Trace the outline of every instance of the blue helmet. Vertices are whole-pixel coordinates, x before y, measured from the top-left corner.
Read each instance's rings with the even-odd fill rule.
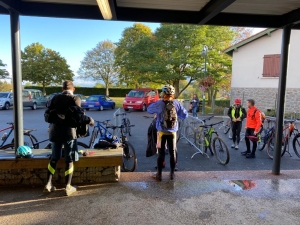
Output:
[[[20,157],[32,157],[32,150],[29,146],[25,146],[25,145],[23,146],[19,146],[17,149],[16,155]]]

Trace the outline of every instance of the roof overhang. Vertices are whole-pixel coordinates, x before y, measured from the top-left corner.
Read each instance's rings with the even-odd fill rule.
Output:
[[[167,0],[163,1],[159,0],[107,0],[113,15],[112,19],[120,21],[156,22],[167,23],[177,23],[200,24],[230,26],[260,27],[279,28],[291,24],[295,24],[294,29],[300,28],[300,1],[290,0],[277,0],[275,4],[273,0],[184,0]],[[18,11],[21,15],[28,16],[55,17],[64,18],[104,20],[96,0],[0,0],[0,14],[9,14],[10,10]]]

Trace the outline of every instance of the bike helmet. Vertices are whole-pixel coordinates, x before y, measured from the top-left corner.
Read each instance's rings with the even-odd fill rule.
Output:
[[[235,104],[239,104],[239,106],[242,102],[240,98],[236,98],[234,102]]]
[[[162,92],[168,95],[174,95],[175,93],[175,88],[171,85],[168,84],[166,85],[162,88]]]
[[[260,139],[256,136],[248,136],[246,137],[250,139],[249,140],[253,142],[256,142]]]
[[[19,146],[17,149],[16,155],[19,157],[30,158],[32,158],[33,157],[32,150],[29,146],[23,145],[25,146]]]

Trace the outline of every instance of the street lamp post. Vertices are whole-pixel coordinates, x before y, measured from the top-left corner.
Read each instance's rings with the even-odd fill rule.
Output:
[[[207,54],[208,48],[205,44],[201,53],[201,56],[203,56],[205,60],[204,71],[204,79],[206,76],[207,70],[206,66],[207,62]],[[206,114],[205,113],[205,89],[203,92],[202,100],[203,98],[202,103],[202,115]]]

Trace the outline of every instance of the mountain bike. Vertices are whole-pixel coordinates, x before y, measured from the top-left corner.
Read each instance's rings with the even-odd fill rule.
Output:
[[[79,146],[85,149],[89,149],[94,148],[95,140],[106,140],[107,135],[112,135],[112,133],[107,129],[112,129],[114,130],[119,129],[120,131],[120,137],[115,137],[117,141],[123,148],[123,163],[122,167],[123,171],[128,172],[133,172],[135,169],[137,164],[137,160],[135,150],[133,146],[129,143],[126,136],[123,131],[124,131],[124,127],[123,125],[117,126],[110,125],[107,123],[111,120],[99,121],[95,120],[96,125],[95,125],[91,135],[91,137],[88,145],[85,145],[87,144],[81,142],[77,142],[78,146]],[[135,125],[130,125],[131,128]]]
[[[5,132],[3,131],[9,130],[8,133],[4,133],[1,138],[2,141],[0,145],[0,150],[3,149],[15,149],[11,146],[14,145],[14,139],[13,137],[11,143],[5,145],[10,136],[13,132],[14,128],[14,123],[10,122],[11,123],[6,123],[10,125],[10,126],[1,130],[0,131],[1,132]],[[31,133],[32,131],[36,131],[36,129],[24,129],[23,133],[24,135],[24,145],[30,146],[30,143],[34,143],[38,142],[36,137],[34,137]],[[38,149],[38,144],[37,147]]]
[[[126,117],[127,113],[119,113],[121,114],[116,114],[116,116],[122,116],[121,122],[121,126],[122,124],[124,128],[122,128],[123,130],[123,134],[125,134],[126,135],[128,140],[129,140],[129,137],[127,135],[131,136],[131,131],[130,120]]]
[[[286,124],[283,129],[283,135],[281,143],[281,157],[287,152],[291,157],[291,154],[289,150],[289,144],[292,136],[294,136],[294,138],[299,135],[299,132],[297,128],[296,129],[294,123],[298,120],[284,120],[285,124]],[[275,129],[271,137],[268,142],[267,149],[267,154],[272,160],[275,152]],[[297,156],[298,156],[298,151],[297,154],[294,147],[294,150]]]
[[[257,146],[259,151],[262,151],[268,143],[269,140],[273,135],[275,131],[275,125],[271,126],[270,124],[274,122],[274,120],[267,118],[266,117],[265,122],[260,132],[259,133],[259,137],[258,146]]]

